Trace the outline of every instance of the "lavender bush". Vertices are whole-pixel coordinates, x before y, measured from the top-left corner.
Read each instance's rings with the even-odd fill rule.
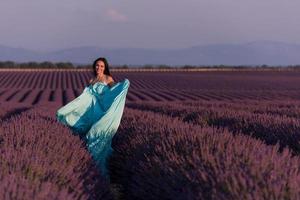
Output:
[[[46,116],[50,116],[50,112],[46,112],[41,108],[36,107],[35,109],[27,111],[0,122],[1,123],[0,132],[0,136],[2,139],[0,150],[0,178],[2,185],[0,188],[0,199],[31,199],[31,197],[43,199],[51,199],[55,198],[64,199],[112,199],[108,184],[100,175],[99,169],[95,165],[90,155],[85,148],[84,144],[79,138],[72,135],[71,130],[50,118],[45,118],[34,110],[38,110]]]
[[[127,108],[123,117],[120,128],[113,142],[114,153],[110,161],[111,175],[114,181],[123,185],[125,199],[295,199],[299,198],[300,190],[299,157],[293,157],[287,148],[282,153],[278,153],[279,145],[268,146],[259,141],[244,135],[235,136],[227,130],[216,129],[209,127],[201,127],[185,123],[180,120],[151,112],[134,110]]]
[[[260,139],[268,144],[274,145],[279,143],[281,151],[285,147],[291,148],[296,154],[300,154],[300,122],[298,118],[276,115],[272,115],[261,113],[253,113],[249,111],[242,110],[226,109],[210,107],[203,107],[189,106],[177,104],[155,103],[146,102],[144,103],[131,103],[127,104],[128,107],[146,111],[147,110],[152,111],[174,117],[178,117],[183,121],[191,123],[196,125],[207,126],[207,125],[219,128],[222,127],[228,128],[232,133],[240,133],[250,135],[253,137]]]

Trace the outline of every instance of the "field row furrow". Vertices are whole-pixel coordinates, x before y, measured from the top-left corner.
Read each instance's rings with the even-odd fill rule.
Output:
[[[156,101],[160,102],[177,101],[221,101],[233,102],[241,100],[270,100],[277,99],[274,97],[266,97],[262,96],[256,97],[251,95],[233,94],[228,94],[212,92],[194,92],[178,90],[134,90],[130,88],[128,93],[127,100],[130,101]],[[42,89],[38,88],[34,89],[24,88],[14,88],[10,89],[0,89],[0,101],[14,102],[39,103],[41,100],[42,102],[49,101],[54,101],[65,104],[69,101],[77,97],[82,93],[83,89]],[[284,98],[287,100],[298,100],[296,97],[294,98]],[[276,98],[281,100],[283,98]]]

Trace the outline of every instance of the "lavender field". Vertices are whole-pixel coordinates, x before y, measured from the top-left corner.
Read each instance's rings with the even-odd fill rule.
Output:
[[[90,71],[39,71],[0,71],[0,199],[219,199],[300,199],[300,72],[294,71],[214,71],[192,72],[112,72],[114,79],[119,82],[125,78],[131,80],[123,116],[119,129],[113,139],[112,147],[115,150],[109,160],[111,183],[102,178],[83,142],[79,137],[72,134],[71,130],[56,121],[55,114],[57,109],[79,95],[87,84],[92,75]]]

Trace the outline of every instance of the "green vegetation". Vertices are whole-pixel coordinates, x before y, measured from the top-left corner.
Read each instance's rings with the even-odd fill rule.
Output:
[[[202,70],[209,69],[219,70],[226,69],[252,69],[273,70],[271,69],[278,70],[300,70],[300,65],[275,66],[270,66],[265,64],[261,65],[235,65],[237,66],[229,65],[192,65],[172,66],[163,64],[157,65],[152,64],[138,65],[131,65],[126,64],[122,65],[109,65],[113,69],[204,69]],[[90,69],[92,66],[92,64],[88,64],[84,65],[77,64],[77,65],[70,62],[55,62],[57,63],[47,61],[41,62],[33,62],[35,61],[28,62],[18,63],[11,61],[0,61],[0,68],[8,68],[13,69],[11,68],[28,69],[86,69]]]

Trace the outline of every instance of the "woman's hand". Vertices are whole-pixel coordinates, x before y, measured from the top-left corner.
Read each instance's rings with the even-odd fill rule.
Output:
[[[92,84],[94,80],[92,77],[89,81],[88,85]]]

